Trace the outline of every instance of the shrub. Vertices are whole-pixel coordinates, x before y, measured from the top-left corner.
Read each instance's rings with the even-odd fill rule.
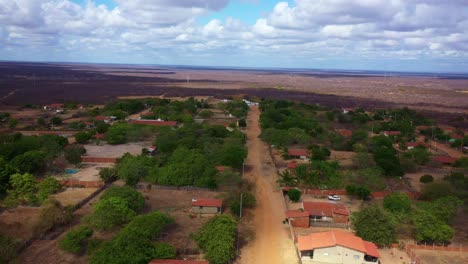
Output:
[[[359,199],[366,200],[368,199],[371,193],[371,191],[365,186],[358,185],[352,184],[348,184],[345,189],[347,194],[357,196]]]
[[[392,193],[384,198],[383,205],[385,209],[391,212],[396,213],[409,213],[411,209],[411,201],[407,194],[403,193]]]
[[[38,186],[38,197],[40,201],[45,201],[50,195],[55,193],[59,191],[61,189],[61,185],[60,184],[55,178],[51,177],[46,177],[42,182],[38,183],[37,188]]]
[[[80,132],[76,134],[75,133],[75,138],[77,143],[82,144],[84,144],[88,142],[91,138],[91,134],[90,134],[86,132]]]
[[[117,170],[114,168],[109,168],[105,167],[107,168],[102,168],[99,173],[100,178],[105,182],[109,182],[113,181],[116,177]]]
[[[352,214],[352,222],[356,230],[356,234],[363,239],[369,241],[376,243],[378,245],[388,245],[396,241],[396,233],[395,229],[396,225],[392,216],[387,213],[376,206],[372,206],[363,209],[360,211]]]
[[[449,226],[429,212],[423,211],[419,211],[413,216],[412,220],[416,228],[416,240],[420,242],[426,242],[445,243],[449,242],[452,238],[454,234],[454,229]]]
[[[1,235],[0,236],[0,263],[7,263],[11,260],[16,257],[18,248],[18,244],[12,239],[8,237]]]
[[[288,191],[288,195],[289,199],[293,202],[298,202],[300,200],[302,193],[300,190],[293,188]]]
[[[426,175],[421,176],[419,181],[422,183],[429,183],[434,181],[434,179],[432,175],[430,175],[426,174]]]
[[[116,226],[124,224],[131,220],[136,214],[133,210],[129,208],[127,201],[121,198],[117,197],[108,197],[110,198],[100,200],[99,202],[94,205],[92,215],[90,215],[88,219],[93,226],[100,230],[107,230],[112,228]]]
[[[52,198],[48,198],[42,205],[42,209],[40,213],[39,218],[34,227],[34,232],[35,236],[40,236],[46,232],[59,225],[64,225],[68,223],[72,220],[73,216],[73,212],[71,207],[64,207],[56,200]]]
[[[118,187],[120,186],[115,186],[106,190],[100,199],[103,200],[108,199],[114,197],[120,198],[126,201],[129,208],[136,212],[144,208],[145,200],[142,194],[133,188],[132,188],[128,186]]]
[[[235,255],[235,247],[237,223],[230,215],[222,215],[220,216],[216,216],[211,219],[196,232],[193,236],[199,247],[204,251],[206,259],[212,264],[227,264]]]
[[[229,203],[231,212],[238,216],[240,216],[240,194],[238,193],[233,193],[229,199],[230,201]],[[255,207],[256,203],[256,201],[255,197],[252,193],[248,192],[243,192],[242,195],[242,207],[245,208],[251,208]]]
[[[63,238],[59,240],[59,247],[63,250],[71,253],[78,254],[82,252],[84,248],[86,240],[91,237],[93,233],[92,229],[88,227],[82,226],[68,232],[66,234]]]

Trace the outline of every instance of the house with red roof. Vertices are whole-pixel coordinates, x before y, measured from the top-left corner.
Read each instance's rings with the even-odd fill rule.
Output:
[[[64,108],[64,104],[60,103],[54,103],[52,104],[46,105],[42,108],[45,110],[55,110],[55,111],[59,110],[63,110]]]
[[[300,210],[289,210],[285,212],[286,218],[286,219],[291,226],[296,227],[307,228],[310,226],[309,217],[309,212]]]
[[[308,159],[308,158],[310,155],[309,151],[306,149],[288,149],[288,154],[291,158],[300,159]]]
[[[418,147],[429,148],[430,146],[430,145],[424,142],[409,142],[405,145],[407,146],[407,150],[414,149],[412,148]]]
[[[177,126],[177,121],[166,121],[158,119],[159,120],[145,119],[130,119],[129,122],[131,124],[139,124],[157,126],[162,126],[173,127]]]
[[[342,110],[343,114],[347,114],[352,111],[355,111],[357,109],[353,108],[342,108]]]
[[[220,214],[222,211],[222,201],[223,200],[219,199],[199,198],[195,199],[196,198],[192,199],[192,211],[193,213],[202,214]]]
[[[314,233],[304,236],[299,236],[297,239],[297,247],[301,261],[304,264],[311,263],[352,264],[366,264],[379,263],[380,254],[379,253],[376,244],[364,240],[354,234],[337,230],[333,230],[331,231]]]
[[[336,129],[336,133],[337,132],[341,135],[345,137],[351,137],[353,132],[351,130],[345,129]]]
[[[154,259],[150,261],[149,264],[209,264],[209,262],[208,261],[190,260],[184,260],[166,259]]]
[[[457,159],[453,157],[449,156],[436,156],[432,158],[432,160],[433,162],[440,163],[444,165],[452,165]]]
[[[108,124],[117,119],[115,116],[96,116],[94,119],[97,121],[102,121],[106,123],[107,124]]]
[[[350,214],[343,204],[335,202],[320,202],[302,201],[302,210],[308,212],[310,222],[325,222],[344,223],[348,223]]]

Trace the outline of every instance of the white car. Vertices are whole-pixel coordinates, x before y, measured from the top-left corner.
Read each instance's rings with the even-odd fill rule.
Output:
[[[342,199],[337,195],[329,195],[328,198],[329,200],[338,201]]]

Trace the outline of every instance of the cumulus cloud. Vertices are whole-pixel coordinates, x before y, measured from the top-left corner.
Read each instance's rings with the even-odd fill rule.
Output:
[[[276,55],[279,63],[283,62],[281,56],[301,56],[304,61],[317,58],[337,58],[341,56],[352,56],[408,58],[450,59],[455,57],[468,59],[468,3],[464,0],[327,0],[321,1],[299,0],[292,2],[279,2],[270,10],[259,14],[255,23],[247,24],[239,13],[223,19],[214,18],[201,25],[197,18],[220,11],[229,4],[229,0],[114,0],[116,6],[112,8],[87,0],[83,6],[68,0],[0,0],[0,55],[7,54],[13,59],[25,49],[30,49],[28,55],[46,51],[60,51],[56,55],[58,61],[62,55],[69,57],[89,50],[103,51],[110,59],[134,51],[166,59],[171,63],[170,54],[179,58],[199,56],[204,58],[213,55],[214,61],[223,61],[219,57],[237,54],[258,57]],[[237,1],[258,5],[257,0],[230,0]],[[143,59],[150,56],[141,55]]]

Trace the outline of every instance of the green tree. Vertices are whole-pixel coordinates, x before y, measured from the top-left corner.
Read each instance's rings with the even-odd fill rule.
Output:
[[[107,168],[102,168],[99,173],[100,178],[105,182],[110,182],[114,180],[117,173],[117,172],[116,168],[112,168],[106,167]]]
[[[11,238],[0,234],[0,263],[10,263],[8,262],[12,260],[17,256],[18,246],[19,246],[17,242]]]
[[[299,181],[295,175],[288,169],[287,170],[283,170],[283,171],[278,173],[279,179],[278,178],[278,183],[282,186],[297,186],[299,182]]]
[[[363,239],[369,241],[376,243],[378,245],[389,245],[395,242],[396,238],[396,232],[395,230],[396,224],[392,216],[382,210],[376,206],[370,206],[372,207],[367,207],[358,212],[352,213],[352,222],[356,230],[356,234]]]
[[[140,179],[145,177],[148,175],[149,169],[146,163],[148,160],[143,156],[133,156],[130,154],[125,154],[122,158],[117,166],[117,177],[120,179],[125,181],[127,185],[132,186],[136,185]]]
[[[83,156],[86,152],[86,150],[83,146],[77,145],[70,145],[64,149],[64,154],[67,161],[75,165],[78,165],[82,160],[82,154]]]
[[[36,190],[36,180],[33,175],[27,173],[23,174],[17,173],[10,176],[10,188],[7,192],[7,196],[4,201],[5,205],[9,207],[13,207],[19,204],[37,204],[38,200],[35,194]]]
[[[59,244],[60,249],[74,254],[78,254],[82,252],[83,252],[87,239],[91,237],[94,231],[90,228],[85,226],[81,226],[81,227],[76,228],[67,232],[65,236],[61,239],[60,239],[58,244]]]
[[[413,215],[412,220],[416,228],[416,240],[420,242],[426,242],[445,243],[449,242],[452,238],[454,234],[454,229],[449,226],[439,219],[432,214],[426,211],[418,211]]]
[[[210,110],[204,110],[200,111],[198,115],[203,118],[209,118],[213,116],[215,114]]]
[[[238,121],[239,123],[239,127],[246,127],[247,125],[246,119],[243,118]]]
[[[393,213],[395,213],[408,214],[411,210],[411,201],[409,197],[406,193],[397,192],[389,195],[384,198],[383,205],[385,209]]]
[[[82,144],[84,144],[88,142],[91,138],[91,134],[90,134],[87,132],[80,132],[76,134],[75,133],[75,138],[77,143]]]
[[[20,173],[35,173],[39,172],[45,168],[46,166],[46,156],[44,152],[36,150],[31,150],[17,156],[11,160],[11,165],[17,169]]]
[[[223,146],[222,153],[222,157],[221,157],[223,166],[224,165],[231,166],[231,167],[239,169],[242,167],[244,160],[247,156],[247,152],[246,148],[242,145],[237,143],[232,142],[228,142]]]
[[[38,193],[38,197],[41,202],[45,201],[50,195],[55,193],[59,191],[61,189],[61,185],[60,184],[55,178],[51,177],[47,177],[37,184]]]
[[[120,198],[126,201],[128,205],[129,208],[136,212],[142,210],[145,204],[145,200],[142,194],[133,188],[128,186],[114,186],[109,188],[108,188],[103,194],[100,199],[103,200],[115,197]]]
[[[459,208],[463,205],[463,201],[454,196],[446,196],[437,199],[431,202],[422,202],[418,204],[419,208],[428,212],[447,224],[454,220],[458,212]]]
[[[446,182],[433,182],[424,185],[421,193],[423,194],[420,196],[424,199],[429,200],[435,200],[442,197],[451,195],[456,192],[454,188],[450,183]]]
[[[37,124],[40,126],[45,127],[47,124],[44,118],[43,117],[39,117],[37,121]]]
[[[220,216],[216,216],[211,219],[196,232],[193,236],[199,247],[204,251],[206,259],[212,264],[227,264],[235,255],[235,247],[237,223],[230,215],[221,215]]]
[[[462,157],[455,161],[455,162],[453,166],[455,167],[468,168],[468,157]],[[467,142],[468,144],[468,141]]]
[[[331,153],[329,149],[325,147],[316,145],[315,145],[310,148],[310,149],[312,153],[311,158],[313,160],[327,160],[329,157]]]
[[[300,190],[293,188],[288,191],[288,195],[289,199],[293,202],[298,202],[300,200],[302,193]]]
[[[434,181],[434,177],[431,175],[426,174],[422,176],[421,176],[419,181],[422,183],[429,183]]]
[[[63,122],[61,118],[57,116],[55,116],[51,118],[50,121],[52,125],[61,125]]]
[[[400,162],[397,156],[396,157],[396,152],[393,148],[383,147],[379,147],[374,151],[373,156],[374,154],[374,159],[377,165],[384,170],[385,175],[390,176],[403,176],[404,172],[401,166]]]
[[[345,189],[347,194],[356,196],[360,199],[363,200],[367,200],[369,197],[371,193],[371,192],[366,186],[350,184],[351,185],[347,185]]]
[[[242,195],[241,194],[240,192],[233,192],[228,199],[228,203],[230,208],[230,211],[234,214],[238,216],[240,216],[241,206],[241,200],[240,202],[241,195],[242,197],[242,209],[249,208],[254,208],[256,205],[256,199],[254,195],[252,193],[248,192],[242,192]]]
[[[101,200],[93,206],[93,212],[89,219],[90,223],[95,227],[100,230],[107,230],[111,229],[116,226],[122,225],[130,221],[136,214],[133,210],[129,208],[127,201],[121,198],[117,197],[109,197],[109,198]]]

